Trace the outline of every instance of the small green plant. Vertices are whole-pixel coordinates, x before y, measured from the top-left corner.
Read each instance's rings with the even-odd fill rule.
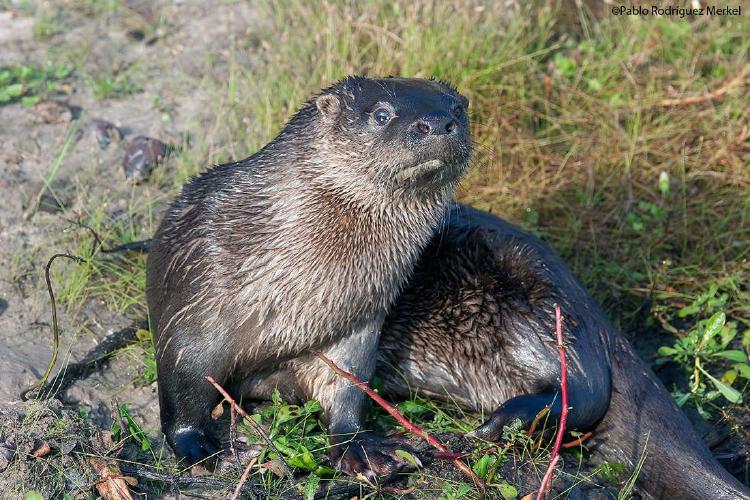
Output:
[[[157,367],[154,343],[153,342],[152,333],[148,330],[140,329],[135,332],[137,337],[143,350],[143,355],[139,358],[143,364],[141,375],[142,380],[148,384],[156,382],[157,378]]]
[[[133,418],[130,414],[127,405],[123,403],[119,408],[119,412],[122,419],[123,425],[127,427],[127,432],[138,444],[142,451],[147,451],[152,450],[152,445],[148,437],[138,423]],[[112,433],[114,441],[118,441],[124,437],[123,430],[118,422],[114,422],[112,429]]]
[[[602,479],[605,482],[614,486],[622,486],[624,483],[628,476],[628,471],[624,464],[617,462],[604,461],[596,472],[598,477]]]
[[[140,91],[141,87],[131,80],[128,72],[124,72],[113,75],[106,75],[89,77],[89,83],[96,98],[101,100],[109,98],[119,97],[135,93]]]
[[[475,491],[473,487],[465,483],[452,483],[446,482],[443,486],[441,499],[454,500],[473,498],[475,494]]]
[[[689,392],[675,394],[678,405],[682,406],[689,400],[693,400],[700,413],[705,417],[710,416],[702,403],[722,396],[731,403],[738,404],[743,400],[741,392],[731,386],[739,376],[750,380],[750,364],[748,364],[748,356],[744,350],[730,349],[729,344],[737,335],[737,326],[735,322],[727,322],[725,312],[717,312],[707,319],[698,321],[694,328],[685,336],[678,339],[671,347],[663,346],[657,351],[661,357],[656,363],[675,362],[691,370]],[[724,372],[720,379],[712,375],[707,368],[710,364],[717,367],[720,361],[727,361],[732,363],[731,367]]]
[[[60,15],[51,15],[47,13],[38,12],[35,18],[33,29],[34,37],[38,40],[47,40],[65,30],[65,25],[61,20]]]
[[[59,83],[71,75],[72,70],[64,65],[49,65],[41,67],[26,65],[17,65],[0,68],[0,105],[21,101],[22,104],[30,106],[38,102],[42,98],[60,91]]]
[[[314,473],[318,476],[331,477],[335,472],[332,468],[322,465],[323,457],[323,451],[328,448],[328,439],[324,431],[324,427],[320,420],[321,405],[316,401],[312,400],[301,406],[285,404],[282,400],[280,394],[277,389],[272,396],[272,404],[264,409],[260,413],[252,416],[258,423],[266,423],[269,427],[268,434],[289,466]],[[257,438],[251,427],[243,421],[239,429],[252,440]],[[274,453],[270,453],[268,458],[273,459],[277,458]]]

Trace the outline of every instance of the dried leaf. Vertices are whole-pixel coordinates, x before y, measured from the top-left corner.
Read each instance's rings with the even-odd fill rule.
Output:
[[[91,458],[90,462],[101,478],[96,484],[97,492],[106,500],[133,500],[127,484],[134,485],[138,483],[133,477],[124,478],[119,468],[115,463],[96,458]]]

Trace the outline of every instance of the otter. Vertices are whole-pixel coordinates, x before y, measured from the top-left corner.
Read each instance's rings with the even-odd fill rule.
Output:
[[[717,462],[665,388],[637,356],[625,337],[610,324],[600,306],[585,290],[559,256],[546,243],[499,218],[467,206],[453,204],[442,227],[423,254],[412,278],[385,321],[379,346],[377,374],[383,381],[386,394],[393,398],[408,397],[413,391],[489,414],[489,419],[469,435],[495,441],[501,439],[503,427],[519,418],[525,427],[548,405],[553,422],[558,420],[562,409],[559,394],[560,364],[555,335],[554,304],[561,306],[568,364],[569,428],[594,431],[587,445],[599,457],[634,468],[644,450],[647,456],[636,481],[640,492],[647,498],[696,498],[727,499],[750,498],[750,492]]]
[[[373,376],[381,327],[389,310],[449,206],[456,185],[467,168],[471,149],[467,112],[468,100],[447,82],[418,79],[349,77],[326,89],[303,105],[272,142],[247,159],[214,167],[188,182],[166,213],[151,243],[147,265],[147,301],[155,342],[162,430],[176,455],[192,465],[218,452],[220,445],[205,428],[219,395],[204,377],[209,375],[241,397],[269,399],[271,389],[281,382],[292,391],[319,401],[332,436],[332,457],[346,474],[388,475],[405,463],[394,451],[405,446],[396,439],[377,438],[361,433],[363,393],[335,376],[311,351],[320,351],[365,381]]]

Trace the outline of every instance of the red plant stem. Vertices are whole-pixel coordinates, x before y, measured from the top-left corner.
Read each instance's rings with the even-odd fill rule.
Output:
[[[555,440],[551,454],[550,461],[537,494],[537,500],[541,500],[546,496],[551,485],[553,473],[556,465],[559,460],[559,453],[566,427],[568,411],[567,370],[567,363],[563,339],[561,310],[559,305],[555,305],[557,344],[560,358],[561,370],[561,390],[562,406],[560,419]]]
[[[582,443],[592,436],[593,432],[586,432],[586,433],[575,439],[571,441],[562,444],[561,446],[566,449],[581,445]]]
[[[257,461],[257,457],[253,457],[248,463],[237,485],[231,498],[231,500],[236,500],[239,498],[242,491],[242,488],[248,477],[251,470]]]
[[[409,431],[422,439],[441,452],[452,453],[443,443],[423,430],[422,428],[412,423],[401,414],[394,406],[389,403],[373,390],[365,383],[352,374],[340,368],[329,358],[319,351],[314,354],[325,363],[337,374],[345,378],[351,382],[358,388],[364,392],[399,422],[404,427]],[[480,491],[483,498],[484,496],[485,487],[482,480],[459,458],[451,460],[457,468],[470,477]]]

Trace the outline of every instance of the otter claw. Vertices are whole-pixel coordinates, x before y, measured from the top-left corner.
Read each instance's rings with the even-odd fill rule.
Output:
[[[357,436],[334,446],[331,453],[332,461],[337,464],[337,468],[349,476],[355,477],[360,474],[365,477],[367,481],[375,483],[413,466],[413,464],[403,456],[399,456],[397,450],[402,450],[412,455],[415,453],[414,449],[404,440],[371,436]]]

